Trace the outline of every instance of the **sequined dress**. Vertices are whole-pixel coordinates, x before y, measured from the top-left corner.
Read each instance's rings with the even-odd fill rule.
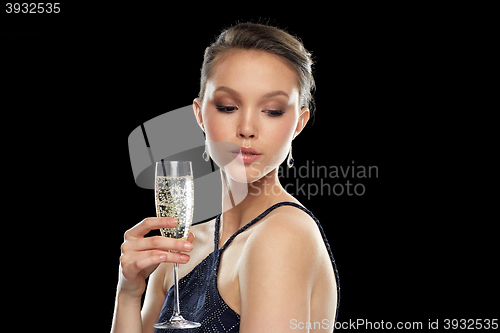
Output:
[[[214,251],[210,254],[190,272],[179,280],[179,294],[181,315],[188,320],[201,323],[201,327],[192,329],[156,329],[155,333],[206,333],[239,332],[240,316],[226,304],[219,293],[217,286],[217,275],[221,255],[235,237],[263,218],[273,210],[284,205],[294,206],[309,214],[317,224],[332,262],[337,285],[337,314],[340,297],[340,291],[338,274],[335,262],[328,242],[320,223],[309,210],[293,202],[281,202],[272,206],[241,228],[230,237],[219,250],[219,227],[220,215],[216,216],[214,238]],[[163,322],[169,319],[173,312],[173,286],[167,293],[158,322]]]

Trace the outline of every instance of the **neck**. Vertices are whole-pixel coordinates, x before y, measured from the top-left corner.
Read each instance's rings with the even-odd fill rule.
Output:
[[[222,188],[222,206],[224,229],[231,234],[236,231],[278,200],[285,192],[279,181],[276,168],[260,179],[252,183],[241,183],[231,179],[221,168]]]

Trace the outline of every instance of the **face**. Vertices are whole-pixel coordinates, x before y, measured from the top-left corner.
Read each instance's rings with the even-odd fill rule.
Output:
[[[225,171],[227,175],[236,181],[250,183],[260,179],[279,166],[287,156],[292,140],[304,127],[309,117],[309,109],[300,107],[297,73],[277,56],[263,51],[245,50],[235,50],[223,55],[217,62],[207,83],[203,101],[196,99],[193,104],[198,122],[206,134],[209,153],[217,164]]]

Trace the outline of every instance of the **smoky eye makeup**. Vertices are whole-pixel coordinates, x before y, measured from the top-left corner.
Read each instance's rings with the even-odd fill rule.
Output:
[[[232,106],[216,105],[216,109],[221,112],[228,113],[232,113],[232,112],[237,110],[238,109],[236,106]],[[263,110],[262,112],[266,113],[267,114],[271,117],[277,117],[282,115],[286,112],[283,110]]]
[[[270,116],[271,117],[278,117],[284,114],[286,109],[286,105],[282,105],[282,103],[265,103],[262,108],[262,112]]]
[[[282,110],[264,110],[266,111],[262,111],[268,114],[269,116],[273,117],[277,117],[282,115],[286,112]]]
[[[236,106],[232,106],[228,105],[229,106],[221,105],[216,105],[216,109],[221,112],[230,113],[238,109]]]

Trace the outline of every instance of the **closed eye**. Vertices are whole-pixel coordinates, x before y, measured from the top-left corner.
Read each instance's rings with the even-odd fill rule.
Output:
[[[280,116],[285,113],[284,111],[280,110],[265,110],[267,111],[263,111],[268,114],[270,115],[268,116],[275,117]]]
[[[216,109],[222,112],[230,113],[238,109],[236,108],[238,107],[232,106],[224,106],[218,105],[217,104]]]

